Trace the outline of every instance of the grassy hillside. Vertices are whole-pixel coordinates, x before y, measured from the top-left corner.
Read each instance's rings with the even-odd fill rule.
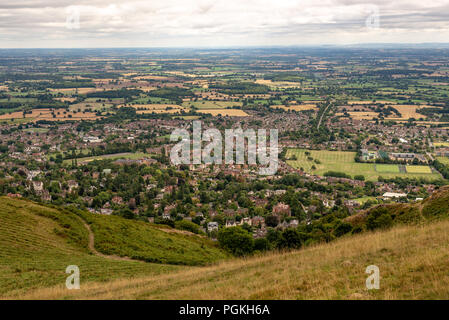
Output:
[[[273,252],[249,258],[228,260],[214,265],[202,267],[179,267],[130,261],[117,261],[89,255],[87,238],[89,234],[82,220],[72,213],[45,208],[29,202],[0,198],[0,289],[0,296],[21,298],[72,299],[84,298],[103,299],[117,298],[134,299],[447,299],[449,244],[449,222],[447,218],[449,211],[449,187],[444,187],[426,200],[417,203],[380,206],[360,213],[347,219],[353,226],[363,226],[362,230],[373,224],[378,231],[346,235],[329,243],[315,244],[300,250],[281,253]],[[146,248],[144,244],[161,246],[168,252],[174,247],[173,253],[167,252],[166,256],[172,258],[182,254],[175,241],[188,241],[193,247],[207,245],[205,239],[195,238],[191,235],[168,233],[138,222],[128,221],[114,217],[104,217],[83,213],[99,241],[95,248],[108,254],[127,255],[164,255],[164,250]],[[81,290],[69,291],[64,287],[65,267],[70,264],[79,264],[81,269]],[[381,278],[379,290],[367,290],[365,268],[370,265],[379,266]],[[107,247],[108,238],[113,245]],[[161,239],[171,239],[168,244]]]
[[[64,283],[67,276],[65,270],[68,265],[79,265],[82,282],[93,281],[108,281],[119,278],[127,278],[148,275],[158,275],[180,269],[178,266],[116,259],[94,255],[89,251],[89,233],[82,219],[71,211],[50,208],[27,201],[0,197],[0,295],[26,292],[31,289],[51,286]],[[114,217],[91,217],[89,221],[95,233],[95,248],[103,254],[113,254],[152,261],[181,264],[205,264],[227,256],[205,239],[191,235],[164,232],[147,224]],[[90,213],[84,215],[89,218]]]
[[[90,225],[95,235],[95,247],[99,252],[111,255],[126,256],[135,259],[150,262],[173,264],[194,265],[203,265],[220,260],[225,259],[228,255],[218,248],[217,244],[204,237],[189,233],[169,228],[161,228],[152,227],[147,223],[140,221],[129,220],[115,216],[108,216],[94,215],[87,212],[78,212]]]
[[[72,215],[64,214],[57,210],[40,206],[27,201],[18,200],[0,197],[0,295],[15,293],[23,293],[35,288],[64,284],[67,276],[65,270],[68,265],[78,265],[80,269],[81,281],[108,281],[118,278],[160,274],[179,269],[180,267],[134,261],[119,261],[98,257],[90,254],[87,248],[88,240],[88,234],[81,221]]]
[[[96,299],[122,298],[127,299],[448,299],[447,284],[449,280],[448,264],[449,254],[449,221],[442,221],[420,226],[399,226],[389,230],[344,237],[328,244],[323,244],[290,253],[273,253],[263,256],[224,262],[214,266],[189,269],[160,276],[150,276],[132,280],[124,279],[102,284],[92,282],[82,285],[80,290],[68,292],[61,287],[37,290],[23,297],[34,299],[42,298],[57,299],[63,297],[75,299],[85,298]],[[374,264],[380,268],[380,290],[367,290],[365,286],[366,276],[365,271],[366,267]]]
[[[386,205],[380,205],[344,219],[353,225],[353,227],[360,227],[370,229],[375,229],[385,227],[389,227],[396,224],[412,224],[423,223],[427,221],[431,221],[437,219],[446,219],[449,215],[449,185],[441,188],[423,201],[421,202],[402,204],[397,203]]]

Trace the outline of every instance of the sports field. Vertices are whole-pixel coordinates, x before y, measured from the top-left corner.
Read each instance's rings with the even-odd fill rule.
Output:
[[[403,177],[416,178],[421,177],[432,180],[441,178],[438,173],[433,173],[430,167],[426,166],[402,166],[391,164],[358,163],[354,161],[357,152],[317,150],[288,149],[286,156],[288,164],[297,169],[301,168],[306,172],[318,175],[324,175],[325,172],[332,171],[342,172],[353,177],[356,175],[363,175],[365,180],[376,181],[380,175],[385,178]],[[307,156],[306,152],[310,153]]]

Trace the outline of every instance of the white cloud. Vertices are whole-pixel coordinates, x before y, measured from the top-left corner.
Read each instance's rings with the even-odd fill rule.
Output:
[[[291,45],[304,44],[374,42],[411,42],[444,41],[449,38],[449,4],[447,0],[411,1],[402,0],[392,1],[382,0],[369,3],[349,0],[256,0],[243,1],[239,0],[135,0],[127,1],[109,0],[78,0],[74,6],[73,1],[59,0],[18,0],[10,4],[0,4],[0,47],[15,47],[140,46],[251,45]],[[74,9],[80,12],[80,28],[67,28],[66,21],[68,16]],[[371,13],[378,11],[380,15],[380,29],[373,30],[366,27],[366,20]]]

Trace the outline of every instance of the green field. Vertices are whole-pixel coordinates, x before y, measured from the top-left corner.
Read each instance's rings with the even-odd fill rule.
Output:
[[[364,163],[358,163],[354,161],[357,152],[336,151],[318,150],[288,149],[286,156],[287,159],[292,159],[295,155],[297,160],[287,160],[288,164],[297,169],[303,168],[305,172],[321,175],[328,171],[336,171],[345,173],[353,177],[356,175],[363,175],[366,180],[377,181],[379,176],[386,178],[402,177],[415,178],[424,178],[433,180],[442,178],[438,173],[432,173],[430,167],[426,166],[406,166],[408,172],[400,172],[399,165]],[[305,152],[311,152],[308,157]],[[313,160],[308,160],[309,156]],[[311,168],[315,165],[315,169]]]
[[[398,173],[400,172],[399,167],[398,165],[392,164],[376,164],[375,166],[375,170],[379,173]]]
[[[417,165],[413,165],[411,166],[406,166],[406,169],[407,173],[414,173],[427,174],[431,174],[432,172],[431,168],[428,166]]]
[[[448,165],[449,165],[449,157],[436,157],[437,160],[443,164]]]
[[[81,164],[90,162],[96,160],[103,160],[107,159],[112,160],[124,159],[135,160],[139,159],[148,158],[152,155],[140,152],[136,153],[125,153],[113,154],[97,156],[78,158],[76,159],[78,164]],[[68,159],[63,161],[64,164],[68,164],[72,163],[72,159]]]

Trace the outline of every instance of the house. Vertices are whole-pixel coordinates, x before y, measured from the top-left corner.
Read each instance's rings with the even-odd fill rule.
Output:
[[[263,217],[259,216],[254,216],[252,219],[252,224],[250,225],[255,226],[265,226],[265,219]]]
[[[37,192],[42,192],[43,190],[43,186],[44,186],[42,181],[34,181],[32,182],[33,186],[33,189]]]
[[[382,196],[384,199],[388,199],[397,198],[405,197],[408,195],[404,193],[385,192]]]
[[[118,196],[114,196],[111,201],[115,204],[122,204],[123,202],[123,201],[122,197]]]
[[[112,209],[105,208],[101,208],[100,210],[100,214],[105,215],[111,215],[113,211]]]
[[[290,228],[294,228],[298,227],[299,223],[300,222],[296,219],[294,219],[289,222],[289,226]]]
[[[240,225],[242,225],[246,223],[246,224],[251,225],[252,225],[252,221],[251,218],[247,217],[246,217],[242,219],[240,223]]]
[[[162,214],[162,218],[165,219],[171,219],[170,213],[169,212],[165,212]]]
[[[218,230],[218,222],[209,222],[207,225],[207,229],[209,232]]]
[[[70,193],[79,186],[77,182],[73,180],[69,180],[68,182],[67,180],[67,184],[69,189],[69,193]]]
[[[99,138],[94,136],[85,136],[87,137],[83,137],[83,142],[90,143],[98,143],[102,142],[102,139]]]
[[[274,206],[273,207],[272,212],[275,214],[279,215],[290,216],[291,214],[291,210],[289,205],[281,202]]]
[[[378,152],[376,151],[370,151],[366,149],[361,149],[361,160],[366,161],[374,160],[378,158],[379,156]]]
[[[227,221],[226,222],[225,228],[226,226],[226,228],[230,227],[234,227],[237,226],[236,222],[233,220],[229,220]]]

